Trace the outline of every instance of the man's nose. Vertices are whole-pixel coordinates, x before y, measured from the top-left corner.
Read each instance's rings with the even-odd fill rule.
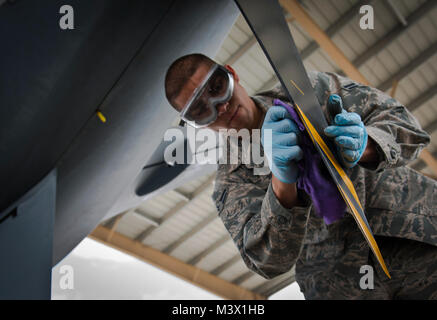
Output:
[[[229,102],[225,102],[227,103],[222,103],[217,106],[218,114],[218,116],[220,116],[228,111],[229,107]]]

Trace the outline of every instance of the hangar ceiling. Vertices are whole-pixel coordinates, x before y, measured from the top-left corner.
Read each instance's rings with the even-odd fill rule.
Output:
[[[322,31],[371,85],[392,95],[411,111],[431,137],[431,144],[411,166],[434,179],[437,175],[437,56],[437,2],[433,0],[364,1],[352,0],[306,0],[300,1],[280,1],[284,8],[284,14],[307,69],[348,74],[349,70],[345,70],[338,62],[339,57],[334,53],[321,48],[319,44],[323,37],[316,27]],[[216,209],[210,197],[213,189],[214,173],[210,173],[175,189],[156,196],[104,222],[92,233],[90,237],[138,257],[220,296],[232,299],[262,299],[266,298],[294,281],[294,270],[271,280],[267,280],[248,270],[217,214]],[[250,95],[271,87],[278,83],[273,71],[243,18],[240,15],[215,58],[219,63],[232,65],[239,75],[242,83]],[[361,30],[359,26],[359,9],[365,3],[374,7],[375,30]],[[295,17],[286,8],[297,6],[307,14],[307,20],[300,15]]]

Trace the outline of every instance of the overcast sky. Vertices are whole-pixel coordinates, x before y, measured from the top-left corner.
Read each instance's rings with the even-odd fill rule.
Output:
[[[155,299],[170,300],[198,300],[221,299],[217,296],[142,261],[90,239],[86,238],[65,258],[52,270],[52,299],[114,299],[151,300]],[[273,295],[270,299],[304,299],[300,291],[298,285],[295,283]],[[60,283],[65,274],[60,274],[62,266],[71,266],[73,271],[73,281],[74,289],[62,289]]]

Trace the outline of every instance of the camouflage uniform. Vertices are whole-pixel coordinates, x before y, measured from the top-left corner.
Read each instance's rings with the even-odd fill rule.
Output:
[[[366,127],[368,134],[376,143],[379,160],[375,167],[365,167],[359,164],[353,168],[346,170],[354,185],[387,266],[392,275],[392,280],[388,279],[380,268],[352,216],[348,214],[333,224],[327,225],[316,214],[309,198],[303,191],[299,191],[299,197],[304,200],[305,206],[286,209],[281,205],[272,191],[271,175],[253,175],[254,164],[219,165],[213,196],[219,215],[238,248],[245,263],[250,269],[266,278],[272,278],[288,271],[296,264],[296,279],[306,299],[387,299],[400,298],[437,299],[437,182],[405,166],[418,157],[419,153],[430,141],[429,136],[423,131],[415,118],[397,101],[379,90],[358,84],[347,78],[329,73],[309,72],[309,76],[325,115],[328,119],[326,105],[329,94],[341,95],[346,111],[359,113]],[[257,106],[265,110],[271,106],[273,98],[288,101],[280,86],[272,90],[252,97]],[[364,290],[360,288],[360,268],[364,265],[371,265],[374,269],[374,290]]]

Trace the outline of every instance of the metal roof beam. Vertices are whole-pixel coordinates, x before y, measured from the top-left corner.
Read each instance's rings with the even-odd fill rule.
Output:
[[[181,191],[177,189],[175,189],[171,191],[173,192],[179,197],[181,201],[186,201],[187,203],[190,199],[190,195],[188,195]]]
[[[262,92],[270,89],[277,85],[279,82],[275,73],[267,82],[265,82],[259,90],[256,91],[261,92]]]
[[[409,111],[413,112],[415,110],[430,100],[436,95],[437,95],[437,84],[436,84],[425,92],[415,99],[410,103],[407,106]],[[434,131],[432,129],[431,133]],[[431,131],[426,131],[429,132]]]
[[[280,4],[289,12],[294,16],[296,20],[301,26],[319,45],[330,57],[344,72],[349,78],[366,85],[370,83],[352,63],[332,40],[326,32],[322,30],[314,20],[301,6],[297,0],[279,0]]]
[[[116,215],[102,222],[101,223],[101,224],[110,229],[111,229],[117,220],[118,219],[119,219],[120,214],[119,214],[117,215]]]
[[[186,206],[189,201],[187,201],[183,200],[178,202],[175,206],[165,213],[162,218],[159,219],[159,223],[157,227],[153,225],[150,226],[144,230],[137,236],[135,238],[136,241],[143,242],[150,234],[167,220],[177,213],[178,212],[184,207]]]
[[[234,64],[248,51],[254,46],[257,42],[256,38],[252,35],[244,44],[239,47],[237,51],[230,56],[224,63],[225,64],[233,65]],[[286,16],[286,20],[289,24],[290,23],[295,20],[294,19],[291,15],[287,13]],[[365,0],[360,0],[363,1]]]
[[[179,191],[175,191],[183,198],[177,204],[162,216],[159,220],[159,225],[161,225],[170,218],[188,205],[200,195],[205,191],[215,178],[215,174],[212,175],[189,195],[186,195]],[[152,225],[143,231],[135,237],[135,241],[143,242],[155,229],[160,226],[154,226]]]
[[[384,37],[377,41],[374,45],[353,61],[353,64],[358,68],[365,64],[368,60],[380,52],[384,49],[404,32],[408,31],[412,27],[435,7],[437,6],[437,1],[433,0],[428,0],[410,15],[407,18],[409,24],[406,29],[402,24],[399,24],[385,35]],[[331,27],[326,30],[326,33],[332,38],[340,29],[346,25],[345,21],[354,13],[348,12],[344,15]],[[318,46],[316,42],[313,42],[300,53],[303,61],[316,50],[317,50]],[[260,90],[261,91],[267,90],[269,89],[278,83],[276,76],[274,76],[265,83]],[[354,5],[353,9],[358,12]],[[344,25],[341,24],[343,20]],[[366,4],[366,1],[362,2]]]
[[[195,265],[201,261],[201,260],[220,247],[225,243],[230,240],[231,240],[231,238],[227,233],[226,235],[222,237],[210,246],[195,256],[187,262],[188,264]]]
[[[333,42],[323,31],[300,5],[297,0],[280,0],[281,5],[293,14],[294,11],[294,15],[301,26],[318,42],[320,46],[343,71],[348,77],[365,85],[371,85],[367,79],[362,75],[354,64],[350,62]],[[383,92],[390,88],[395,80],[399,80],[405,77],[437,52],[437,41],[427,49],[414,60],[379,86],[379,87]],[[420,154],[420,156],[432,169],[437,175],[437,161],[426,151]]]
[[[392,0],[385,0],[385,2],[389,8],[393,13],[399,21],[405,28],[408,24],[405,18],[399,9],[393,2]]]
[[[417,68],[421,65],[427,61],[434,55],[437,53],[437,42],[436,42],[430,46],[417,57],[405,66],[403,67],[397,72],[378,86],[381,91],[386,91],[391,88],[394,81],[400,81],[407,76]]]
[[[406,28],[401,24],[399,24],[390,31],[383,37],[379,40],[370,48],[363,53],[363,54],[353,61],[353,64],[359,67],[363,65],[371,58],[380,52],[396,39],[404,32],[406,32],[409,30],[419,21],[426,15],[437,5],[437,1],[433,0],[429,0],[426,2],[411,14],[407,19],[410,25]]]
[[[231,258],[211,271],[210,273],[214,275],[218,275],[220,274],[227,269],[238,262],[242,259],[239,253]]]
[[[208,186],[215,180],[215,174],[213,174],[197,188],[196,189],[196,190],[189,195],[190,199],[190,202],[194,200],[200,194],[204,191],[205,191]]]
[[[186,281],[223,298],[232,300],[237,299],[258,300],[265,299],[265,297],[213,275],[199,268],[187,264],[180,260],[165,254],[153,248],[146,246],[119,233],[115,232],[112,237],[108,236],[111,230],[102,226],[98,226],[89,236],[90,238],[100,242],[155,266]]]
[[[183,243],[205,228],[206,226],[217,218],[217,214],[218,213],[214,212],[209,215],[203,220],[186,233],[185,234],[162,250],[162,252],[166,254],[170,254],[178,247]]]
[[[156,218],[150,215],[139,208],[137,208],[130,212],[134,215],[136,215],[142,219],[143,219],[149,224],[153,226],[157,227],[160,225],[161,221],[161,219]]]
[[[362,5],[369,4],[369,0],[362,0],[353,5],[352,7],[330,26],[325,31],[328,36],[332,38],[333,36],[349,23],[351,22],[351,18],[359,13],[359,10]],[[316,51],[320,47],[316,41],[312,41],[309,45],[302,50],[301,55],[303,61]]]
[[[237,285],[239,285],[253,276],[254,276],[254,273],[252,271],[248,271],[237,277],[233,280],[231,282]]]
[[[126,215],[127,211],[124,212],[119,214],[115,216],[108,220],[105,224],[106,228],[108,228],[109,231],[107,241],[111,241],[110,240],[115,232],[122,218]]]
[[[251,47],[257,43],[256,37],[252,36],[239,48],[239,49],[226,60],[224,64],[227,64],[232,65],[236,63]]]
[[[351,17],[355,15],[359,12],[359,8],[363,5],[370,2],[365,0],[361,0],[353,6],[344,14],[333,24],[326,29],[326,34],[330,37],[332,37],[350,22]],[[301,57],[303,61],[316,51],[320,47],[316,41],[312,41],[310,44],[301,51]],[[278,83],[276,75],[273,75],[262,87],[259,91],[267,90],[271,88]],[[291,15],[288,11],[287,14]]]

